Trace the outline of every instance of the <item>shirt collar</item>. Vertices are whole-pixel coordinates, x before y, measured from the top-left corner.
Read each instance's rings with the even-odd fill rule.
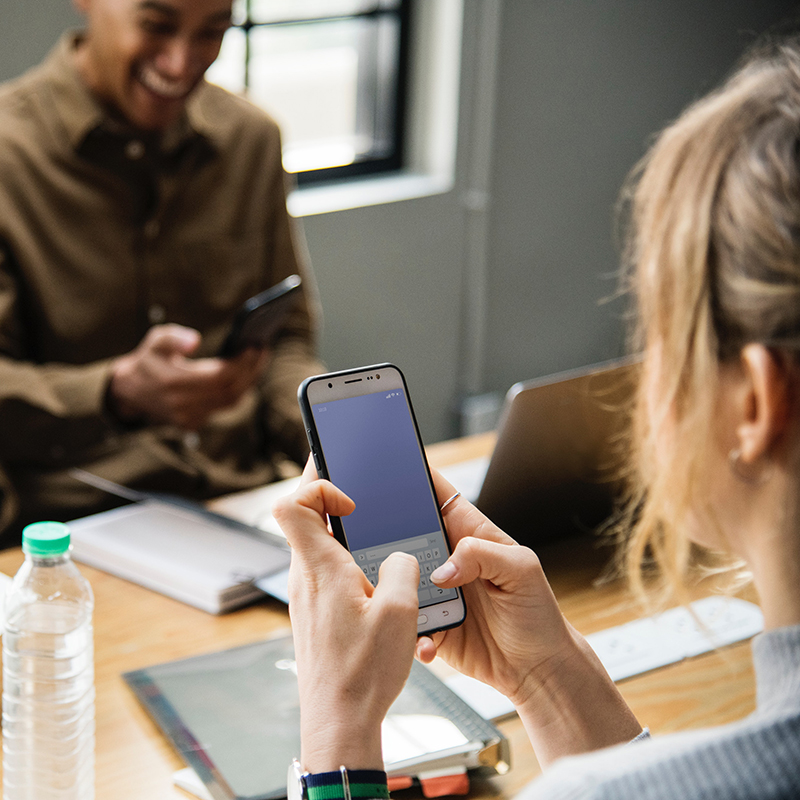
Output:
[[[42,65],[51,88],[51,101],[61,127],[61,132],[72,150],[78,151],[91,133],[99,128],[115,134],[135,136],[138,132],[111,116],[88,88],[82,78],[75,63],[74,51],[82,36],[81,32],[72,31],[64,34]],[[217,150],[218,126],[202,113],[199,98],[205,87],[201,84],[194,92],[181,119],[161,135],[161,150],[166,154],[174,153],[193,140],[202,139]]]
[[[90,92],[81,78],[74,60],[73,53],[81,34],[73,31],[64,34],[46,59],[42,67],[50,92],[50,102],[61,128],[58,132],[65,137],[70,149],[77,150],[90,132],[102,125],[105,115],[100,105]]]

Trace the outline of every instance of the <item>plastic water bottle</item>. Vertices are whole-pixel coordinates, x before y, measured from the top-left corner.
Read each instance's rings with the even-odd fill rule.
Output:
[[[70,559],[70,532],[63,523],[43,522],[27,526],[23,531],[24,562],[8,590],[5,609],[6,617],[2,640],[3,662],[2,725],[3,739],[3,800],[92,800],[94,796],[94,682],[92,614],[94,603],[91,587]]]

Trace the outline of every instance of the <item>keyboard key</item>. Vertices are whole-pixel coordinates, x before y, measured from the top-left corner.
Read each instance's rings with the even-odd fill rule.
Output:
[[[434,599],[445,599],[456,595],[454,591],[437,587],[430,581],[429,575],[441,565],[443,552],[440,547],[424,547],[425,541],[423,537],[418,544],[424,549],[416,550],[410,547],[406,552],[415,557],[420,565],[420,580],[418,588],[419,603]],[[368,579],[373,586],[377,585],[380,565],[388,555],[389,548],[384,547],[379,550],[364,551],[357,553],[355,557],[357,562]]]

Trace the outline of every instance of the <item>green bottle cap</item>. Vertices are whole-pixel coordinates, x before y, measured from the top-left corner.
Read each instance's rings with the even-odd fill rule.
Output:
[[[70,544],[70,531],[68,526],[63,523],[50,521],[44,521],[27,525],[22,532],[22,548],[23,552],[39,557],[56,557],[68,551]]]

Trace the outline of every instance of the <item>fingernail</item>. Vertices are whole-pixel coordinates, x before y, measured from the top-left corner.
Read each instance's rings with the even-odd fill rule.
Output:
[[[457,571],[456,567],[452,562],[447,561],[436,569],[431,575],[430,578],[434,583],[442,583],[446,582],[454,577]]]

